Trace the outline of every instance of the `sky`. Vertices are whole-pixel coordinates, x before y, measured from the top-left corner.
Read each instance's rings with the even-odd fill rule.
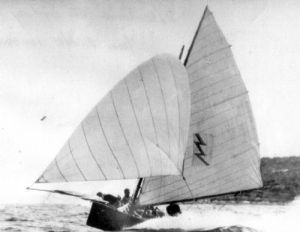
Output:
[[[300,136],[300,129],[298,121],[300,117],[300,53],[300,3],[296,0],[240,0],[180,1],[122,0],[53,1],[22,0],[18,1],[0,1],[0,165],[0,203],[19,202],[50,202],[59,200],[48,195],[24,190],[31,185],[54,157],[77,125],[89,111],[115,84],[140,63],[159,53],[171,53],[177,57],[182,45],[189,46],[206,4],[208,4],[231,46],[237,63],[248,90],[257,126],[262,156],[279,156],[300,155],[300,145],[297,140]],[[79,184],[74,187],[77,191],[93,193],[105,183]],[[106,186],[106,191],[114,191],[111,184]],[[133,184],[121,183],[120,188]]]

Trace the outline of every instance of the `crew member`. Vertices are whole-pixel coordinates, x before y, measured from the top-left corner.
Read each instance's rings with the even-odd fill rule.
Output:
[[[117,197],[110,194],[103,194],[102,192],[98,192],[97,195],[97,196],[101,198],[105,201],[106,201],[112,206],[116,207],[116,208],[120,206],[120,202],[121,198],[122,197],[118,196]]]
[[[124,196],[121,201],[121,204],[124,205],[130,202],[131,198],[130,195],[130,191],[127,187],[125,190],[124,188]]]
[[[178,216],[176,215],[181,214],[181,210],[178,204],[174,203],[172,203],[166,207],[166,209],[167,213],[171,216]]]

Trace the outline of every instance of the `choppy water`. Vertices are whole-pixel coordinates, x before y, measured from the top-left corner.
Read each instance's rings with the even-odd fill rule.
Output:
[[[210,204],[188,205],[182,206],[183,214],[177,217],[166,217],[147,221],[132,228],[132,230],[145,231],[174,231],[175,228],[178,231],[206,231],[208,230],[216,232],[257,232],[255,231],[269,232],[300,231],[300,222],[299,218],[300,208],[300,199],[286,205],[240,204],[214,205]],[[23,231],[30,232],[71,232],[75,231],[90,232],[100,231],[85,225],[89,210],[87,207],[76,205],[56,205],[46,204],[44,205],[12,205],[0,206],[0,231],[10,231],[19,232]]]

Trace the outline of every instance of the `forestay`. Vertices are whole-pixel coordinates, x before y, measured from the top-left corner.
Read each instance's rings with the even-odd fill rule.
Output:
[[[121,81],[97,104],[80,124],[68,140],[54,160],[36,182],[52,182],[91,181],[99,180],[130,179],[143,177],[169,175],[181,175],[185,150],[187,142],[190,117],[190,91],[186,69],[177,58],[167,55],[159,55],[145,62],[136,68]]]
[[[188,72],[191,91],[191,119],[188,144],[185,156],[183,177],[179,176],[156,177],[146,178],[140,196],[140,204],[154,204],[185,200],[256,188],[262,186],[260,171],[259,145],[254,122],[246,89],[233,57],[230,47],[218,26],[211,12],[206,7],[189,51],[185,63]]]

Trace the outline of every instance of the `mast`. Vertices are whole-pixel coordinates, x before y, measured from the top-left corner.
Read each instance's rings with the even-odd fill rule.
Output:
[[[183,45],[180,52],[179,56],[179,60],[181,60],[184,50],[185,46]]]
[[[184,66],[186,66],[191,52],[192,50],[197,37],[203,21],[205,17],[206,13],[208,10],[208,6],[206,6],[203,14],[200,21],[196,31],[194,35],[193,39],[189,48],[184,62]]]
[[[134,204],[136,200],[142,187],[143,179],[145,178],[139,178],[138,184],[137,184],[135,192],[133,198],[133,202]]]

